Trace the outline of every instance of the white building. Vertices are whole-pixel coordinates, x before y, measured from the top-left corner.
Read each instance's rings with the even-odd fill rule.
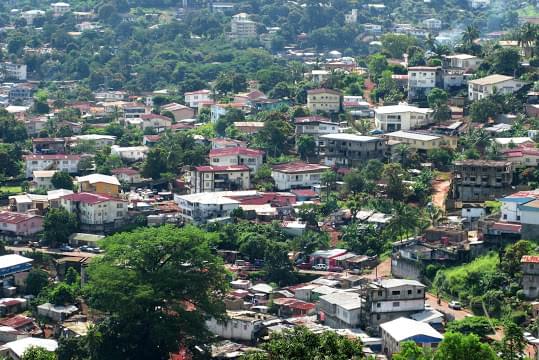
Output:
[[[321,175],[331,167],[317,164],[310,164],[302,162],[293,162],[291,163],[281,164],[273,166],[271,175],[275,182],[276,187],[280,191],[295,188],[308,188],[320,184]]]
[[[375,128],[388,132],[391,132],[401,130],[405,131],[428,125],[432,122],[430,118],[432,111],[430,108],[420,108],[402,103],[403,104],[396,105],[384,106],[374,109],[375,115]]]
[[[21,13],[21,17],[24,18],[27,24],[28,25],[32,25],[35,18],[46,15],[45,14],[45,11],[39,10],[34,10],[36,9],[32,10],[25,11]]]
[[[123,220],[127,215],[128,205],[126,201],[109,195],[80,192],[61,197],[61,206],[70,212],[78,215],[78,219],[81,226],[88,228],[101,229],[101,226],[114,223]]]
[[[51,6],[52,11],[54,16],[56,17],[61,16],[65,14],[70,11],[70,4],[63,2],[58,2],[56,3],[52,3]]]
[[[166,130],[171,128],[172,124],[172,119],[168,117],[162,115],[156,114],[142,114],[139,118],[126,120],[127,123],[143,129],[141,130],[152,129],[157,133],[160,133]]]
[[[2,70],[2,74],[4,79],[8,80],[27,81],[27,64],[22,64],[7,62],[3,62],[0,66]]]
[[[194,108],[198,108],[200,104],[198,103],[211,101],[211,91],[209,90],[203,89],[205,90],[201,90],[190,92],[186,92],[184,95],[184,101],[189,107]]]
[[[358,10],[356,9],[351,9],[350,12],[346,13],[345,14],[345,23],[348,24],[353,24],[357,23],[358,15]]]
[[[220,165],[216,166],[196,166],[191,173],[191,193],[199,193],[221,191],[246,190],[250,188],[250,170],[248,166],[244,165]]]
[[[521,191],[505,197],[498,200],[501,202],[501,207],[500,211],[501,213],[500,220],[504,221],[511,222],[521,223],[522,219],[522,211],[521,206],[538,200],[539,198],[539,193],[538,189],[533,191]]]
[[[435,349],[439,343],[443,340],[443,335],[426,323],[403,317],[400,318],[384,323],[380,325],[382,341],[382,347],[385,354],[390,356],[395,353],[399,353],[402,342],[409,341],[415,342],[418,346],[429,349]]]
[[[260,150],[252,149],[241,147],[234,147],[232,148],[214,149],[210,150],[209,157],[211,165],[218,166],[245,165],[255,173],[263,163],[264,152]]]
[[[320,136],[330,134],[335,134],[339,132],[339,124],[332,122],[327,118],[319,116],[309,116],[305,117],[299,117],[295,119],[295,133],[296,139],[303,135],[308,135],[313,137],[319,147],[325,147],[324,140],[320,139]]]
[[[444,56],[445,67],[464,70],[467,71],[473,71],[477,70],[484,60],[476,56],[467,54],[456,54]]]
[[[418,66],[414,67],[408,67],[408,98],[411,99],[424,97],[435,87],[440,83],[441,76],[441,72],[439,67]]]
[[[341,291],[339,292],[335,292],[320,297],[319,309],[324,315],[324,324],[334,328],[355,328],[359,326],[361,320],[362,300],[358,293],[349,291]]]
[[[229,217],[233,210],[239,208],[240,202],[229,197],[236,195],[238,196],[251,194],[255,195],[257,191],[227,191],[225,192],[213,192],[199,193],[187,195],[182,195],[174,194],[174,200],[178,205],[180,209],[180,215],[185,221],[197,223],[203,223],[209,220],[218,218]]]
[[[25,177],[30,178],[34,171],[47,170],[53,170],[64,171],[73,174],[78,172],[78,166],[81,156],[72,154],[33,154],[22,156],[25,163]]]
[[[424,20],[422,23],[425,28],[429,30],[440,30],[442,27],[442,21],[438,19],[434,18],[431,18]]]
[[[501,94],[511,94],[523,87],[526,83],[526,82],[518,80],[510,76],[494,74],[478,79],[468,81],[468,99],[471,101],[479,100],[494,94],[495,91]]]
[[[116,136],[109,135],[91,134],[80,135],[72,136],[70,140],[72,145],[78,144],[82,142],[87,142],[91,143],[95,145],[96,149],[100,149],[105,147],[114,145],[116,140]]]
[[[252,342],[256,341],[257,337],[264,326],[264,321],[274,318],[268,315],[251,311],[227,311],[225,320],[219,321],[213,318],[206,321],[206,324],[209,331],[221,338],[227,339]]]
[[[55,352],[58,346],[57,340],[39,338],[35,337],[26,337],[4,344],[0,349],[0,354],[4,355],[13,360],[21,360],[25,352],[29,349],[33,347],[39,347],[44,349],[50,352]]]
[[[117,145],[113,145],[111,148],[111,155],[115,155],[119,156],[123,160],[128,162],[132,162],[144,160],[149,149],[148,147],[144,146],[121,147]]]
[[[499,146],[501,150],[505,150],[513,148],[517,148],[522,146],[531,147],[531,148],[535,147],[535,142],[532,138],[528,137],[500,137],[493,140]]]
[[[470,6],[474,9],[484,8],[489,6],[490,4],[490,0],[469,0],[469,2]]]
[[[57,171],[58,170],[40,170],[42,171],[36,170],[38,171],[33,171],[32,176],[33,179],[31,185],[31,189],[37,189],[52,190],[55,188],[52,184],[52,178]]]
[[[132,168],[119,168],[111,170],[112,175],[116,177],[120,182],[125,182],[129,184],[135,184],[140,183],[144,180],[143,179],[139,170],[136,170]]]
[[[231,30],[230,37],[234,39],[240,40],[244,40],[257,37],[257,23],[249,19],[249,15],[245,13],[240,13],[232,17],[231,24]]]

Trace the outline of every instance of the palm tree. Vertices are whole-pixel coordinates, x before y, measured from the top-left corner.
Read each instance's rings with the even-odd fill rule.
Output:
[[[526,55],[529,50],[530,52],[530,56],[533,57],[534,44],[538,34],[538,29],[536,25],[527,23],[518,31],[517,35],[518,45],[524,49],[524,52]]]
[[[404,240],[404,236],[408,235],[410,231],[415,232],[419,222],[419,217],[416,210],[412,208],[401,202],[395,202],[392,214],[392,218],[389,224],[390,228],[393,232],[401,241]]]
[[[326,170],[321,176],[321,182],[326,188],[326,201],[328,201],[330,196],[331,191],[334,186],[334,185],[337,180],[337,176],[335,172],[331,170]]]
[[[410,149],[409,145],[402,143],[403,144],[398,144],[395,148],[395,152],[397,156],[402,167],[404,168],[409,161],[410,153]]]
[[[428,33],[428,34],[425,40],[425,48],[430,51],[433,51],[437,43],[436,39],[433,35],[432,33]]]
[[[370,195],[366,193],[359,193],[352,196],[347,200],[346,205],[350,211],[351,215],[351,221],[354,222],[356,221],[356,217],[359,211],[369,203],[370,199]]]
[[[471,25],[468,25],[464,31],[462,38],[463,44],[470,48],[473,44],[474,40],[478,38],[480,34],[478,30],[475,26]]]

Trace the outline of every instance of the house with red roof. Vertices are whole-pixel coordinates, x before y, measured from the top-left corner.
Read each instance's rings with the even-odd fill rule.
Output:
[[[539,297],[539,256],[533,255],[524,255],[521,259],[521,270],[523,274],[521,284],[525,297],[529,299],[535,299]]]
[[[112,175],[116,177],[120,182],[125,182],[129,184],[134,184],[141,183],[143,180],[140,171],[133,168],[129,168],[123,167],[125,168],[119,168],[111,170]]]
[[[242,164],[238,165],[196,166],[191,172],[191,193],[225,191],[246,190],[250,188],[250,168],[245,165]]]
[[[272,171],[271,175],[274,180],[278,191],[299,188],[309,188],[315,185],[319,185],[322,174],[331,167],[318,164],[312,164],[299,161],[282,164],[272,166]]]
[[[13,236],[27,236],[35,234],[43,230],[43,217],[41,216],[31,214],[7,211],[0,211],[0,232],[2,235]]]
[[[202,89],[204,90],[199,90],[191,92],[188,92],[184,93],[184,101],[189,107],[198,109],[200,101],[201,102],[211,101],[211,91],[206,89]]]
[[[256,172],[263,163],[264,152],[260,150],[243,147],[229,147],[231,148],[211,149],[209,154],[210,162],[211,164],[216,166],[229,165],[247,165],[251,170]]]
[[[187,106],[181,104],[175,103],[172,103],[164,105],[160,108],[162,113],[167,112],[171,112],[174,117],[175,121],[178,122],[181,120],[194,118],[195,112],[194,110]]]
[[[526,146],[521,146],[516,148],[503,150],[503,157],[512,163],[514,168],[535,167],[539,165],[539,149],[534,147]]]
[[[61,206],[71,213],[77,215],[82,232],[100,233],[112,231],[122,226],[127,216],[128,209],[128,205],[127,201],[121,199],[110,195],[84,192],[80,192],[63,196],[60,201]]]
[[[139,118],[135,118],[126,120],[126,123],[130,124],[137,127],[141,128],[142,130],[151,129],[157,133],[163,132],[167,129],[170,129],[172,125],[172,119],[166,116],[157,114],[150,113],[148,114],[141,114]]]

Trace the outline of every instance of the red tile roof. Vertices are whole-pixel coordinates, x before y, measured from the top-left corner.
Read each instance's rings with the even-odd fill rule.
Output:
[[[203,90],[199,90],[190,92],[185,92],[184,95],[193,95],[206,94],[210,94],[211,92],[210,90],[204,89]]]
[[[135,175],[140,173],[140,171],[130,168],[119,168],[111,170],[112,175],[116,174]]]
[[[230,148],[211,149],[209,153],[209,158],[213,157],[238,155],[258,157],[259,156],[263,156],[264,152],[260,150],[253,149],[241,147],[228,147]]]
[[[32,141],[32,143],[52,143],[56,142],[57,143],[61,143],[65,142],[65,139],[63,138],[33,138]]]
[[[338,91],[330,89],[322,88],[317,89],[307,90],[307,94],[317,94],[328,93],[336,95],[340,95],[342,94]]]
[[[144,135],[144,138],[148,141],[152,142],[156,142],[160,140],[160,135]]]
[[[172,121],[172,119],[166,116],[157,114],[143,114],[139,117],[144,120],[157,119],[161,119],[165,120]]]
[[[15,315],[15,316],[8,318],[7,318],[0,320],[0,325],[12,327],[16,329],[33,323],[33,321],[31,318],[21,315]]]
[[[312,172],[319,172],[324,171],[330,169],[330,167],[318,164],[311,164],[299,161],[295,162],[287,163],[272,166],[272,170],[285,173],[291,173]]]
[[[0,222],[4,223],[15,224],[29,220],[33,218],[43,218],[40,216],[36,215],[32,215],[24,213],[13,212],[7,211],[0,211]]]
[[[27,155],[23,156],[23,157],[25,161],[42,160],[79,160],[81,159],[81,155],[69,154],[30,154],[32,155]]]
[[[539,256],[535,255],[524,255],[523,257],[522,255],[521,262],[524,263],[539,263]]]
[[[226,166],[199,166],[195,167],[195,170],[199,172],[225,172],[244,171],[249,171],[249,167],[245,165],[232,165],[228,166],[224,165]]]
[[[507,231],[515,233],[520,233],[521,231],[522,225],[518,224],[507,223],[499,222],[495,222],[491,227],[492,230],[505,231]]]
[[[322,116],[316,116],[318,115],[313,116],[299,117],[295,118],[295,124],[312,123],[321,123],[338,125],[337,123],[333,123],[330,119]]]
[[[76,202],[80,202],[90,204],[95,204],[104,202],[109,201],[115,201],[126,202],[123,200],[109,195],[103,194],[97,194],[85,192],[76,193],[64,196],[61,198],[63,199]]]
[[[315,197],[319,195],[314,191],[310,189],[295,189],[290,191],[297,196],[306,197]]]

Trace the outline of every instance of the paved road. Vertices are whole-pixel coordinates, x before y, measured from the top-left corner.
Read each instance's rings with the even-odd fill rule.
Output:
[[[427,292],[426,298],[426,302],[433,308],[445,314],[453,316],[455,320],[461,320],[468,316],[472,316],[472,313],[465,309],[460,310],[456,310],[449,308],[447,301],[441,299],[441,303],[439,306],[437,302],[437,297],[433,294]]]
[[[97,254],[86,252],[82,252],[77,250],[70,252],[64,252],[57,249],[39,248],[33,248],[26,246],[6,246],[6,249],[14,252],[15,253],[30,252],[34,251],[54,255],[74,256],[77,257],[93,257],[99,254]]]
[[[373,268],[373,270],[367,274],[363,274],[362,277],[367,279],[384,278],[390,277],[391,265],[391,259],[389,258],[377,265],[376,272]],[[343,273],[331,272],[327,271],[307,270],[299,270],[300,273],[307,274],[323,276],[344,274]]]

